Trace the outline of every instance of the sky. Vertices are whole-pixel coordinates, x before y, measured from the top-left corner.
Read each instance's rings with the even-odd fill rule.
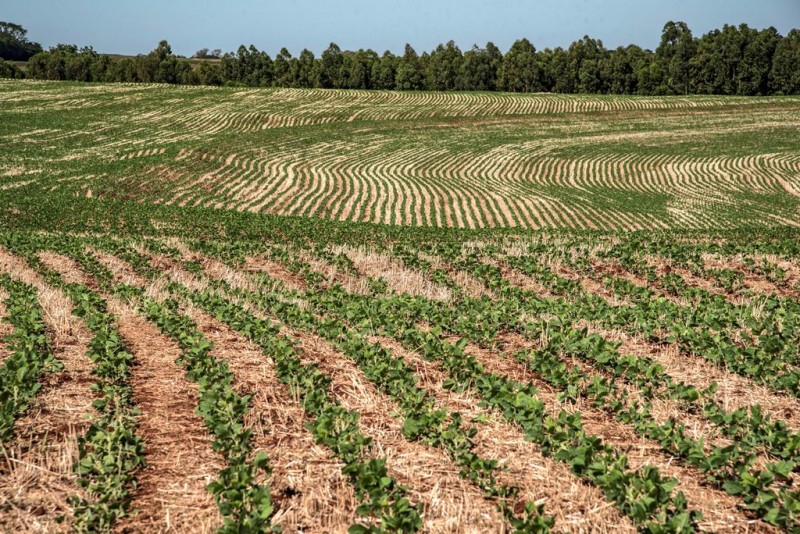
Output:
[[[538,49],[567,45],[585,35],[601,39],[608,49],[633,43],[653,50],[658,44],[664,23],[670,20],[687,22],[696,36],[723,25],[744,23],[759,29],[773,26],[784,35],[792,28],[800,28],[800,0],[411,0],[103,0],[0,0],[0,20],[18,23],[28,29],[28,39],[48,47],[61,43],[93,46],[98,52],[121,54],[148,53],[163,39],[169,40],[174,53],[189,56],[201,48],[235,51],[240,44],[251,44],[274,55],[284,46],[296,56],[304,47],[318,55],[333,41],[346,51],[364,48],[401,53],[407,41],[419,52],[432,50],[436,45],[453,39],[462,50],[491,41],[505,52],[517,38],[528,37]]]

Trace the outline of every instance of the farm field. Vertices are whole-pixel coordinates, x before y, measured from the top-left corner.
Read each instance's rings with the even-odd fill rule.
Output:
[[[707,239],[638,233],[627,236],[551,233],[475,237],[406,233],[399,241],[370,240],[367,226],[358,242],[337,239],[308,226],[290,236],[267,232],[262,240],[215,240],[161,235],[135,238],[19,231],[0,234],[0,295],[4,342],[0,347],[0,431],[4,452],[0,468],[0,519],[4,530],[217,530],[347,531],[506,532],[519,531],[780,532],[798,529],[799,375],[796,319],[800,313],[800,251],[796,234],[720,234]]]
[[[0,134],[4,148],[0,171],[0,189],[46,190],[69,195],[161,204],[403,225],[467,228],[551,228],[617,230],[659,228],[715,229],[748,225],[784,226],[800,224],[800,97],[635,97],[478,93],[410,93],[371,91],[208,88],[0,81]]]
[[[0,532],[653,532],[797,532],[800,528],[800,203],[800,98],[629,97],[211,88],[0,81]]]

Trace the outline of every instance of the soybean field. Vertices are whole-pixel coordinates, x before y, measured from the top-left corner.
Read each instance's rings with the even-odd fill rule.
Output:
[[[800,98],[636,97],[212,88],[3,81],[0,89],[0,532],[697,532],[797,532],[800,528],[800,151]]]
[[[0,135],[4,144],[0,189],[31,187],[92,198],[111,198],[142,203],[187,206],[389,224],[465,228],[554,228],[620,231],[652,228],[717,229],[745,225],[780,226],[800,224],[800,97],[637,97],[475,93],[409,93],[381,91],[203,88],[118,84],[96,85],[25,81],[0,81]]]

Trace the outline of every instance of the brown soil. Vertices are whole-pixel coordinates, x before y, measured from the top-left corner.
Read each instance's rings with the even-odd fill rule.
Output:
[[[138,488],[131,507],[142,511],[123,522],[120,528],[137,530],[212,531],[221,524],[221,518],[213,497],[205,488],[224,465],[224,460],[211,449],[213,438],[195,410],[199,399],[197,387],[185,377],[184,370],[175,362],[182,352],[175,343],[159,333],[155,326],[136,315],[129,307],[112,298],[108,307],[117,318],[120,332],[137,363],[132,369],[131,384],[136,405],[141,411],[138,421],[137,433],[145,441],[147,465],[138,476]]]
[[[211,449],[213,438],[195,410],[199,399],[197,387],[185,377],[185,371],[176,361],[182,353],[177,344],[159,332],[156,327],[139,316],[127,305],[115,298],[108,298],[109,311],[114,315],[122,338],[134,357],[130,381],[136,406],[141,412],[137,419],[137,434],[144,440],[146,466],[137,476],[137,487],[131,507],[140,511],[116,525],[121,530],[144,530],[208,532],[219,526],[222,520],[212,495],[206,489],[206,485],[214,480],[225,461]],[[94,282],[70,259],[56,254],[49,253],[39,255],[47,266],[58,271],[68,279],[91,286]]]
[[[488,264],[499,268],[504,279],[521,289],[532,292],[541,298],[549,298],[553,297],[549,290],[542,284],[536,281],[532,278],[504,263],[488,259],[483,260]]]
[[[375,455],[386,457],[390,475],[408,488],[409,500],[422,508],[423,530],[430,532],[502,532],[503,519],[493,503],[484,498],[479,490],[457,474],[459,470],[443,451],[414,442],[407,441],[402,434],[402,421],[391,414],[399,413],[399,407],[378,392],[353,362],[316,336],[286,329],[286,333],[298,340],[308,360],[319,364],[321,369],[331,376],[334,395],[344,407],[359,412],[361,430],[373,439]]]
[[[679,482],[676,491],[684,491],[691,508],[703,512],[702,529],[720,532],[736,532],[756,528],[767,532],[769,525],[748,519],[738,508],[738,500],[718,490],[706,486],[703,482],[703,475],[692,468],[679,465],[673,457],[662,452],[659,445],[639,436],[629,427],[616,421],[608,415],[580,401],[574,404],[565,404],[555,400],[558,391],[542,381],[523,364],[511,356],[488,351],[469,344],[466,351],[484,365],[487,371],[497,373],[518,381],[532,383],[538,390],[538,396],[547,406],[550,413],[554,415],[563,409],[570,412],[577,411],[581,413],[584,429],[588,435],[595,435],[627,456],[631,469],[640,469],[647,465],[657,466],[662,475],[676,478]]]
[[[363,295],[369,293],[369,287],[364,277],[353,276],[352,274],[340,271],[337,267],[315,257],[307,252],[301,251],[298,255],[300,260],[307,263],[313,271],[320,273],[326,278],[328,286],[332,286],[335,283],[339,283],[346,291]]]
[[[589,324],[590,330],[600,334],[607,340],[621,342],[620,353],[652,358],[665,368],[665,372],[678,381],[704,389],[716,382],[718,387],[715,397],[724,409],[731,411],[757,404],[761,405],[764,412],[776,419],[783,419],[795,430],[800,429],[800,408],[797,399],[774,391],[767,387],[723,369],[704,359],[683,354],[674,345],[664,346],[656,345],[621,331],[610,331],[596,325]],[[596,281],[583,279],[584,285],[591,286],[592,292],[603,297],[613,305],[617,302],[616,298]],[[512,270],[514,274],[510,280],[524,288],[535,289],[536,282]],[[645,281],[636,279],[637,285],[646,285]],[[526,280],[531,280],[526,286],[522,285]]]
[[[635,526],[610,503],[606,502],[602,492],[575,477],[564,464],[543,456],[539,447],[525,439],[518,429],[504,421],[501,414],[479,408],[480,400],[469,393],[455,393],[443,388],[443,383],[449,376],[439,364],[429,362],[415,353],[407,350],[391,339],[375,337],[371,341],[378,342],[413,367],[421,385],[436,399],[438,406],[452,412],[457,411],[461,413],[465,422],[472,421],[479,417],[485,422],[475,424],[477,431],[475,438],[476,448],[475,452],[486,458],[497,458],[505,472],[499,474],[499,481],[520,488],[520,497],[529,502],[543,503],[546,514],[555,517],[557,530],[573,532],[636,532]]]
[[[91,373],[93,364],[87,355],[87,345],[92,336],[82,321],[71,314],[72,304],[64,294],[45,285],[37,274],[28,268],[24,261],[0,250],[0,272],[6,272],[38,288],[54,356],[64,365],[63,371],[46,375],[42,381],[43,388],[33,401],[30,408],[15,424],[15,440],[0,447],[0,531],[46,532],[63,531],[70,527],[73,509],[67,501],[72,496],[85,496],[79,487],[73,467],[78,458],[77,437],[85,432],[91,422],[94,411],[92,404],[95,396],[89,389],[95,381]],[[59,524],[55,519],[64,515],[65,521]]]
[[[751,528],[762,529],[763,523],[749,521],[737,508],[737,501],[721,492],[704,486],[701,482],[702,476],[693,470],[677,465],[654,444],[640,438],[629,429],[609,419],[608,415],[585,406],[559,405],[555,400],[555,391],[541,383],[537,383],[543,399],[555,410],[562,408],[582,411],[587,432],[599,435],[607,442],[628,454],[629,459],[634,467],[640,467],[649,463],[657,465],[664,475],[679,477],[680,483],[679,490],[683,490],[689,498],[691,506],[704,512],[705,518],[702,525],[705,529],[734,531]],[[385,434],[393,422],[396,427],[400,424],[385,415],[392,412],[392,404],[383,400],[349,360],[334,351],[321,340],[292,332],[292,335],[303,340],[307,354],[313,355],[335,379],[336,393],[365,415],[368,432]],[[503,443],[517,431],[511,427],[511,434],[502,434],[497,425],[487,434],[482,425],[480,432],[482,449],[490,452]],[[495,361],[488,366],[499,366],[500,371],[517,377],[523,365],[496,354],[484,354]],[[512,473],[520,473],[513,478],[522,480],[531,476],[532,464],[527,464],[527,469],[521,468],[514,470],[514,462],[519,460],[514,454],[505,458]],[[567,519],[579,524],[584,520],[581,516],[607,512],[596,507],[590,508],[575,507],[576,512]],[[247,284],[247,277],[232,273],[230,277]],[[550,471],[544,471],[541,477],[551,481]],[[522,378],[536,382],[536,377],[523,375]],[[321,341],[323,348],[307,348],[318,346]],[[529,481],[527,488],[535,488]],[[373,418],[377,418],[377,422],[371,422]]]
[[[279,280],[285,284],[288,289],[301,291],[307,289],[306,283],[300,275],[293,273],[280,263],[263,258],[250,257],[246,259],[243,270],[247,272],[264,272],[272,278]]]
[[[276,511],[273,522],[289,532],[346,532],[357,516],[355,510],[358,504],[352,488],[341,471],[343,465],[324,447],[314,443],[314,438],[304,426],[306,419],[301,405],[275,375],[274,362],[267,358],[260,349],[237,333],[197,309],[189,309],[188,313],[203,333],[214,345],[214,354],[227,362],[235,376],[234,385],[238,391],[255,395],[245,424],[254,431],[254,450],[268,453],[272,474],[269,482]]]
[[[8,294],[0,287],[0,365],[2,365],[5,360],[9,355],[9,351],[4,340],[6,336],[7,336],[13,332],[13,326],[5,320],[7,316],[7,310],[4,303],[8,296]]]
[[[431,262],[434,269],[444,269],[456,284],[460,287],[464,294],[472,298],[491,297],[492,295],[491,291],[487,289],[475,278],[463,271],[455,269],[452,265],[439,257],[420,252],[420,257],[425,260]]]
[[[605,333],[606,338],[612,341],[618,340],[623,341],[620,352],[649,357],[664,367],[666,373],[676,380],[704,389],[716,382],[719,386],[714,396],[725,410],[732,411],[754,405],[760,405],[765,413],[776,419],[784,419],[794,430],[800,430],[800,404],[796,398],[776,392],[768,387],[720,368],[713,363],[698,357],[687,356],[680,353],[677,347],[658,347],[637,338],[633,338],[622,332],[612,331]]]
[[[730,440],[721,435],[717,427],[699,414],[691,413],[682,407],[675,401],[667,399],[651,399],[652,406],[651,413],[653,420],[662,423],[672,419],[685,425],[690,436],[695,439],[702,439],[708,451],[713,446],[723,447],[730,445]],[[520,350],[530,350],[537,344],[517,334],[505,332],[498,336],[499,346],[504,354],[511,355]],[[569,369],[576,368],[585,375],[587,381],[591,382],[596,376],[614,381],[614,377],[605,371],[595,368],[591,363],[575,358],[561,358]],[[646,403],[647,399],[643,397],[641,390],[635,386],[617,380],[617,384],[626,396],[626,406],[631,406],[633,402]],[[597,334],[610,341],[617,341],[617,336],[607,331],[588,326],[588,333]],[[620,348],[620,353],[624,355],[631,354],[642,355],[632,351],[632,346],[629,339],[625,338],[625,342]],[[582,328],[586,325],[580,321],[575,328]]]
[[[793,262],[776,256],[753,255],[752,258],[757,265],[766,260],[781,267],[786,273],[784,280],[777,283],[770,281],[762,274],[755,272],[743,262],[743,258],[739,256],[731,257],[722,257],[707,254],[703,256],[706,268],[729,269],[738,271],[744,275],[744,287],[759,294],[774,294],[785,297],[796,299],[800,298],[800,267]]]
[[[354,493],[346,478],[341,472],[342,464],[324,447],[315,444],[313,437],[306,429],[303,408],[275,375],[274,364],[259,348],[228,327],[190,304],[182,310],[196,323],[199,329],[214,346],[214,355],[226,361],[234,376],[234,387],[241,395],[253,395],[252,405],[244,424],[253,431],[254,452],[264,451],[268,455],[272,474],[268,482],[276,511],[271,521],[290,532],[310,531],[345,532],[355,520],[357,503]],[[154,298],[163,298],[158,289],[136,274],[127,263],[113,256],[95,251],[99,260],[112,271],[117,281],[146,288]]]

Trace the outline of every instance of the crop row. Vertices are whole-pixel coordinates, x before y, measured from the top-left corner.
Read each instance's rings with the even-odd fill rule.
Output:
[[[619,355],[615,348],[597,336],[589,336],[556,323],[561,331],[572,332],[574,348],[570,350],[568,345],[552,345],[549,350],[574,355],[592,354],[592,362],[610,373],[616,378],[635,382],[651,398],[654,394],[700,405],[705,416],[723,428],[726,434],[732,437],[746,439],[741,448],[736,444],[730,447],[715,449],[706,454],[703,450],[703,444],[688,438],[681,427],[670,421],[661,426],[648,422],[647,409],[622,411],[622,405],[617,401],[605,404],[644,434],[662,443],[664,447],[711,475],[731,494],[742,495],[755,512],[769,521],[784,525],[791,524],[796,513],[796,498],[793,493],[784,491],[781,483],[793,469],[797,446],[796,435],[786,432],[785,425],[764,420],[757,406],[753,408],[749,417],[743,410],[729,415],[707,395],[714,392],[698,392],[696,388],[676,383],[652,362]],[[753,458],[748,451],[757,445],[765,445],[782,460],[769,466],[766,471],[748,471]],[[765,489],[775,482],[779,483],[777,493]],[[340,306],[348,299],[338,294],[335,300]],[[406,311],[405,318],[423,315]],[[380,307],[383,313],[393,306],[384,304]],[[437,316],[429,310],[424,317]],[[601,392],[603,398],[608,397],[608,391]],[[550,331],[546,337],[552,338],[555,332]],[[575,388],[574,372],[573,379],[569,386]],[[449,326],[454,321],[444,321]]]
[[[75,519],[73,526],[76,530],[89,532],[108,529],[120,518],[128,513],[130,502],[135,486],[135,472],[144,466],[144,444],[136,432],[136,410],[129,381],[133,356],[127,349],[112,316],[108,311],[106,301],[96,292],[82,284],[65,282],[59,274],[43,265],[35,253],[38,247],[34,243],[13,235],[3,243],[5,247],[27,260],[30,266],[40,273],[48,284],[63,290],[73,302],[73,314],[82,318],[94,336],[89,343],[88,355],[95,365],[92,373],[98,378],[93,388],[98,397],[93,404],[99,415],[78,442],[78,461],[75,466],[79,484],[86,489],[89,499],[75,497],[72,501]]]
[[[661,478],[657,469],[647,468],[641,472],[626,469],[626,458],[594,436],[586,435],[581,428],[580,415],[563,412],[556,417],[545,416],[543,403],[537,398],[536,388],[484,370],[478,362],[463,352],[465,342],[454,345],[440,339],[439,331],[424,332],[404,323],[398,341],[412,350],[417,350],[426,358],[441,363],[451,375],[450,387],[472,389],[489,405],[511,422],[520,426],[527,438],[539,443],[547,454],[568,464],[576,475],[586,478],[605,491],[608,498],[635,521],[649,528],[676,531],[691,527],[697,516],[687,510],[683,495],[670,495],[675,482]],[[319,313],[330,317],[334,325],[341,321],[362,328],[367,325],[379,333],[385,328],[389,328],[388,334],[399,335],[384,322],[388,319],[371,308],[364,316],[343,293],[304,293],[303,298]],[[287,300],[288,295],[249,292],[241,288],[225,287],[227,291],[276,313],[295,317],[304,313]]]
[[[6,289],[8,296],[4,303],[7,315],[2,319],[13,326],[13,330],[4,340],[10,355],[0,365],[0,442],[7,442],[13,437],[15,419],[27,409],[31,400],[41,389],[39,381],[41,375],[46,372],[57,371],[61,365],[52,355],[42,311],[38,303],[38,295],[36,289],[25,283],[14,279],[3,273],[0,277],[0,286]]]

